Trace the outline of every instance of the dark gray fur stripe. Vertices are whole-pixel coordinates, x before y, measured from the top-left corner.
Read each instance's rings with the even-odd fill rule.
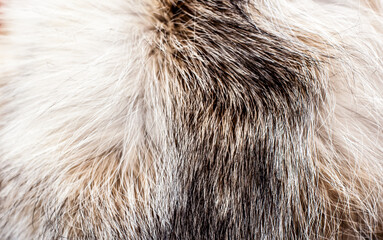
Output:
[[[316,238],[322,234],[311,229],[320,229],[320,200],[316,194],[316,181],[311,159],[308,129],[312,128],[313,110],[320,107],[318,92],[320,87],[314,76],[306,73],[304,68],[319,71],[318,62],[298,47],[275,36],[257,26],[257,22],[244,12],[239,1],[179,1],[169,5],[168,29],[164,29],[171,52],[163,54],[172,64],[166,67],[175,77],[171,87],[175,91],[173,115],[169,116],[178,157],[177,174],[181,191],[171,222],[172,226],[163,230],[162,237],[168,239],[267,239]],[[311,225],[300,225],[310,220]],[[318,203],[311,206],[308,201]]]

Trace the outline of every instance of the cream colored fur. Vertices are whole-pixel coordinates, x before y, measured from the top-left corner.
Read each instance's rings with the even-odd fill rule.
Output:
[[[160,180],[173,171],[171,163],[159,164],[171,160],[169,136],[165,114],[172,111],[168,98],[174,89],[168,88],[173,76],[158,67],[161,60],[150,54],[153,48],[160,48],[155,30],[158,26],[153,16],[157,6],[156,0],[5,0],[1,7],[0,66],[0,224],[0,239],[27,239],[52,238],[43,219],[54,214],[62,207],[66,209],[59,222],[50,222],[61,229],[63,236],[76,236],[83,239],[82,229],[92,229],[100,239],[111,239],[114,235],[113,228],[124,222],[122,229],[134,236],[137,227],[129,223],[151,220],[154,208],[167,226],[172,203],[161,203],[161,199],[152,199],[150,193],[155,186],[170,192]],[[314,129],[310,155],[319,180],[324,202],[330,210],[323,221],[325,226],[335,237],[342,224],[358,229],[353,223],[356,211],[372,232],[376,231],[370,220],[383,221],[383,63],[383,13],[381,1],[337,0],[330,1],[298,0],[252,0],[247,9],[250,13],[254,6],[263,10],[263,16],[253,13],[254,18],[260,18],[263,26],[273,33],[302,46],[324,67],[323,72],[313,72],[327,89],[321,94],[326,107],[315,109],[318,114],[311,119]],[[109,219],[106,223],[99,223],[99,219]],[[154,151],[152,144],[160,148]],[[332,221],[341,217],[343,221]]]

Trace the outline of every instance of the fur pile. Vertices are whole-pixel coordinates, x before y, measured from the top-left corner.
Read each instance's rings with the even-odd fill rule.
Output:
[[[61,0],[4,0],[0,10],[0,239],[364,239],[383,239],[383,3],[379,0]]]

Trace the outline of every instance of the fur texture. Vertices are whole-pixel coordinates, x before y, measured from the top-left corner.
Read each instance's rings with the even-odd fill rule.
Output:
[[[383,239],[383,81],[383,3],[378,0],[134,0],[4,0],[0,12],[0,239],[379,239]]]

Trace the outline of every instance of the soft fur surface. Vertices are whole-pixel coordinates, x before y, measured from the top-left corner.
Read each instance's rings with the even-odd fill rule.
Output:
[[[109,0],[3,0],[0,13],[0,239],[383,239],[383,53],[383,3],[379,0]]]

